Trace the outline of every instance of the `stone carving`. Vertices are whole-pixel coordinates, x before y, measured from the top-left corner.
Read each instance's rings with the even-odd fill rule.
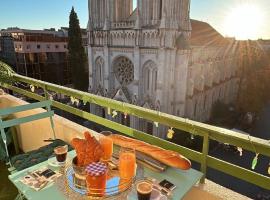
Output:
[[[117,79],[121,85],[125,86],[131,83],[134,79],[134,68],[133,64],[128,58],[124,57],[119,57],[114,63],[114,72]]]

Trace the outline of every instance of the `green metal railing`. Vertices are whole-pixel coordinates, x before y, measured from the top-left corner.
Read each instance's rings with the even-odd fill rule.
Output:
[[[121,102],[84,92],[50,83],[34,79],[20,75],[14,73],[13,77],[14,81],[20,83],[29,84],[43,89],[45,95],[43,96],[34,93],[20,88],[14,85],[2,83],[1,86],[15,92],[40,101],[48,99],[48,95],[46,95],[48,91],[74,97],[85,102],[92,103],[107,108],[109,108],[141,118],[153,121],[158,123],[204,137],[203,138],[203,144],[202,153],[170,142],[153,136],[123,125],[67,105],[56,101],[53,101],[52,105],[57,108],[83,118],[138,139],[161,147],[167,149],[175,151],[180,153],[188,158],[201,164],[201,171],[205,174],[201,181],[203,184],[207,170],[207,167],[209,167],[246,181],[266,189],[270,189],[270,178],[258,173],[208,155],[209,144],[209,140],[215,140],[223,143],[227,143],[254,152],[270,157],[270,145],[269,141],[246,135],[240,133],[194,121],[159,112],[133,105]]]

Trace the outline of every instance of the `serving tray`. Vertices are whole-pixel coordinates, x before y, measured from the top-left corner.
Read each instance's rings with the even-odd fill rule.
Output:
[[[69,199],[83,199],[91,197],[91,199],[114,199],[113,197],[117,197],[115,199],[118,199],[118,197],[128,193],[132,188],[134,181],[135,183],[136,177],[134,177],[130,180],[126,180],[120,179],[119,172],[120,171],[116,170],[109,169],[107,179],[105,191],[105,193],[101,195],[102,194],[95,193],[94,196],[88,194],[85,182],[86,181],[82,179],[78,179],[75,175],[74,169],[73,168],[71,162],[66,163],[66,164],[63,176],[57,181],[58,188],[63,191],[63,192],[67,197]],[[142,167],[137,167],[137,172],[136,174],[140,176],[142,175],[141,168]],[[103,196],[101,197],[95,197],[97,196]]]

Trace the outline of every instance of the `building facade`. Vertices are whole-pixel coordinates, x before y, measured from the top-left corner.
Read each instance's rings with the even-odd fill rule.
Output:
[[[9,34],[2,34],[0,37],[0,59],[11,66],[14,67],[16,66],[16,56],[14,46],[14,42],[13,37]]]
[[[239,86],[239,79],[238,75],[239,69],[238,65],[239,55],[237,48],[237,42],[230,39],[226,39],[207,23],[195,20],[191,20],[192,31],[190,41],[189,39],[191,53],[190,51],[188,70],[188,79],[186,99],[186,110],[185,117],[204,122],[210,119],[213,104],[218,101],[228,104],[234,102],[236,99]]]
[[[205,94],[209,92],[209,88],[213,88],[221,83],[222,78],[215,80],[215,84],[208,80],[208,72],[212,71],[212,67],[217,70],[223,70],[221,65],[217,67],[209,63],[217,59],[232,59],[228,57],[224,57],[221,50],[218,57],[216,48],[220,49],[226,49],[226,44],[222,47],[209,47],[199,44],[192,46],[192,30],[191,21],[189,17],[190,0],[137,0],[137,9],[132,8],[132,0],[89,0],[89,23],[88,27],[89,35],[89,42],[88,52],[89,64],[89,92],[124,102],[130,103],[158,111],[202,121],[207,120],[209,115],[202,117],[206,112],[210,112],[213,101],[207,101],[207,109],[201,110],[199,105],[195,115],[190,115],[193,111],[194,104],[200,104],[204,101]],[[154,126],[153,122],[147,121],[143,121],[132,116],[127,118],[123,114],[113,119],[121,123],[157,136],[162,137],[166,134],[165,127],[159,126],[158,128]],[[90,111],[104,117],[111,118],[107,114],[104,109],[97,106],[92,106]],[[203,59],[206,61],[197,68],[197,59]],[[228,97],[228,102],[234,98]],[[229,80],[229,73],[225,78]],[[202,72],[206,75],[202,78]],[[230,94],[224,94],[224,98]],[[203,98],[199,93],[204,94]],[[199,92],[195,92],[198,88]],[[227,69],[232,69],[232,66]]]
[[[13,39],[13,46],[15,53],[15,57],[16,69],[17,73],[27,76],[46,81],[63,85],[71,84],[71,74],[70,70],[68,66],[67,57],[68,52],[67,43],[67,37],[63,36],[61,32],[55,31],[54,29],[46,30],[29,30],[14,28],[16,29],[8,29],[0,31],[0,35],[10,34]]]

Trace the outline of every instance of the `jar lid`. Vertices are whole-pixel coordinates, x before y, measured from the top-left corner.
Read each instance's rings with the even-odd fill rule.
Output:
[[[85,170],[87,174],[89,174],[91,176],[99,176],[105,174],[106,170],[107,172],[107,167],[105,163],[99,162],[96,162],[89,164],[86,168]]]

